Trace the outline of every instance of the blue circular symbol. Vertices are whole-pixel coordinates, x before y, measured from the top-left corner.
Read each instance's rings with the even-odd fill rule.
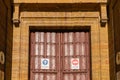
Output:
[[[48,63],[48,60],[43,60],[42,64],[43,63],[45,65],[49,64]]]

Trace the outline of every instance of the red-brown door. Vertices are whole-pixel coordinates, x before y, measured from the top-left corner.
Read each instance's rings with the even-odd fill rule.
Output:
[[[85,31],[81,32],[60,32],[62,33],[56,32],[31,32],[30,50],[30,80],[90,80],[90,59],[89,40],[89,32],[84,32]]]

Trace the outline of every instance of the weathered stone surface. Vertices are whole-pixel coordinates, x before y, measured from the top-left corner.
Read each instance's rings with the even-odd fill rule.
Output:
[[[12,80],[18,80],[18,76],[19,78],[19,80],[28,80],[28,78],[29,72],[28,74],[29,67],[30,65],[28,64],[29,60],[29,31],[33,29],[46,29],[44,28],[51,29],[63,29],[61,28],[70,29],[81,28],[86,28],[86,26],[89,26],[90,30],[91,38],[91,46],[90,44],[91,50],[91,72],[92,80],[110,80],[109,64],[109,60],[108,37],[108,24],[106,23],[107,24],[103,27],[101,27],[100,22],[100,11],[95,9],[95,11],[88,10],[82,11],[78,11],[66,12],[63,10],[62,12],[56,11],[55,12],[51,10],[49,11],[39,11],[37,10],[41,7],[36,5],[37,11],[32,12],[29,8],[29,12],[25,11],[28,7],[24,7],[24,11],[21,10],[20,15],[20,23],[19,27],[14,27],[13,46],[13,65],[15,65],[11,68],[13,69],[12,74]],[[105,10],[102,10],[104,14],[107,14]],[[20,8],[22,8],[23,10],[22,4]],[[100,7],[100,5],[97,6]],[[16,72],[17,69],[17,74]],[[50,5],[49,7],[51,7]],[[94,10],[93,8],[92,10]],[[19,66],[19,70],[18,68]]]

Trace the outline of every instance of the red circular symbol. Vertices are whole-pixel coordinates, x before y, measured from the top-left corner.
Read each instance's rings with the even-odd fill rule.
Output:
[[[72,60],[72,64],[74,65],[78,65],[78,61],[79,62],[77,59],[73,59],[75,60]]]

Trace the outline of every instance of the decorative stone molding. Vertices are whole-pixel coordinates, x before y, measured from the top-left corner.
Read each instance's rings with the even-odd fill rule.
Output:
[[[118,73],[117,71],[116,77],[117,75],[117,79],[115,80],[120,80],[120,71]]]
[[[0,64],[4,64],[5,60],[4,52],[0,51]]]
[[[117,52],[116,57],[116,64],[119,65],[120,65],[120,52]]]
[[[106,3],[104,3],[100,5],[101,18],[100,23],[101,21],[101,26],[105,26],[107,22],[108,18],[107,17],[107,8]]]
[[[14,9],[13,18],[13,22],[15,26],[19,26],[20,21],[19,18],[20,14],[19,16],[19,10],[20,4],[19,3],[15,3],[14,5]]]

